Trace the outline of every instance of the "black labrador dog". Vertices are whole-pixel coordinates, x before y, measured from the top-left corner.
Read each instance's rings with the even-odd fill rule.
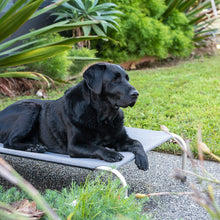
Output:
[[[84,72],[82,81],[65,92],[64,96],[57,100],[37,100],[32,99],[19,101],[9,106],[0,112],[0,142],[3,143],[5,148],[30,151],[35,152],[43,152],[47,151],[64,154],[68,154],[72,157],[79,158],[98,158],[110,162],[122,161],[123,155],[117,151],[127,151],[135,153],[135,162],[139,169],[148,170],[148,160],[141,143],[128,137],[123,124],[124,115],[120,107],[134,106],[139,94],[134,87],[129,84],[129,77],[121,66],[107,63],[98,63],[91,66]]]

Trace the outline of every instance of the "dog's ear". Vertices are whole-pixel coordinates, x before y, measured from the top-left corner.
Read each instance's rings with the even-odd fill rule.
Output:
[[[102,91],[103,75],[106,68],[106,65],[103,63],[99,63],[91,66],[84,72],[83,77],[84,78],[86,83],[90,90],[94,92],[96,94],[101,94]]]

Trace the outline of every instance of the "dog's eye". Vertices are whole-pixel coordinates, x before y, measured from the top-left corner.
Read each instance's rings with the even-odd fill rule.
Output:
[[[129,81],[129,76],[127,75],[125,75],[126,80]]]
[[[119,81],[121,78],[120,74],[116,74],[115,77],[110,81],[114,82]]]

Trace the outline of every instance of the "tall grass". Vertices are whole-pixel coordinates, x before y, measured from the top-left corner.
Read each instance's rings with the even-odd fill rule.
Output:
[[[142,209],[147,199],[143,200],[135,199],[134,193],[127,198],[124,197],[124,190],[121,186],[119,180],[114,180],[110,177],[104,181],[102,175],[98,176],[92,180],[88,178],[84,184],[80,186],[73,183],[71,187],[67,188],[64,188],[61,192],[53,190],[46,190],[43,196],[46,201],[53,209],[58,215],[62,219],[74,219],[78,220],[91,219],[95,220],[120,219],[145,220],[150,219],[146,213],[142,213]],[[9,203],[21,200],[25,198],[29,198],[27,195],[13,188],[6,191],[0,186],[0,202]],[[41,219],[48,219],[46,216]]]

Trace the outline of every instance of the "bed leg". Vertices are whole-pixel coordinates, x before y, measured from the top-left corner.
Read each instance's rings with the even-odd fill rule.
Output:
[[[182,169],[184,174],[185,174],[184,172],[186,169],[187,153],[188,150],[186,142],[178,135],[173,133],[169,133],[177,143],[180,147],[181,148],[183,153],[182,156]],[[186,179],[186,175],[184,175],[184,178],[180,181],[185,182],[187,178]]]
[[[104,166],[100,166],[95,169],[98,170],[108,171],[112,173],[117,176],[120,180],[123,186],[124,189],[125,187],[125,198],[128,198],[128,194],[127,183],[123,175],[116,169],[111,168],[111,167]]]

